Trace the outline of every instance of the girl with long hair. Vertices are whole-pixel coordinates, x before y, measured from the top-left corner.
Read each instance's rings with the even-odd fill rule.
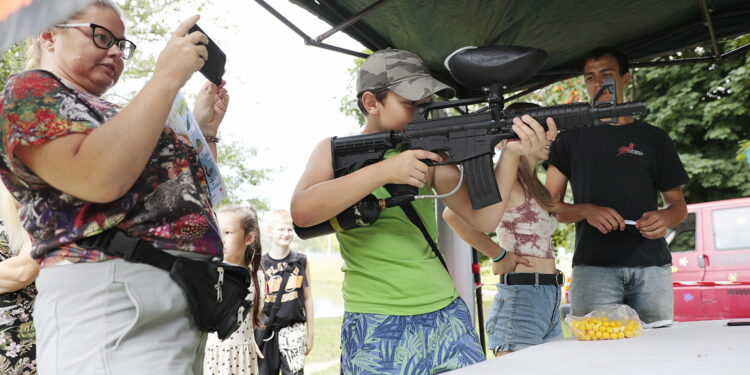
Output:
[[[224,247],[224,262],[250,268],[252,286],[249,297],[253,299],[252,310],[236,332],[222,342],[215,333],[209,334],[207,341],[204,362],[204,373],[216,375],[233,374],[257,374],[257,357],[259,353],[254,338],[254,328],[261,326],[260,319],[261,301],[259,280],[263,280],[262,274],[259,279],[261,256],[261,241],[257,213],[253,207],[235,205],[221,208],[217,214]]]
[[[517,140],[506,141],[495,172],[501,174],[500,187],[504,208],[502,219],[496,230],[499,245],[484,233],[473,229],[450,211],[446,210],[443,216],[456,233],[474,248],[488,255],[493,261],[493,273],[501,275],[492,309],[486,323],[489,346],[497,356],[550,340],[562,337],[559,314],[561,274],[556,268],[551,236],[558,223],[554,210],[555,206],[548,191],[536,175],[537,165],[548,158],[551,144],[557,134],[549,130],[545,141],[530,137],[528,147],[523,147],[522,142]],[[499,261],[508,256],[518,258],[513,269],[508,269]]]

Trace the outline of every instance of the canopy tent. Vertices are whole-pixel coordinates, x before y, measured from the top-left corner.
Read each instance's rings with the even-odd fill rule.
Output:
[[[15,43],[33,35],[58,22],[74,14],[94,1],[92,0],[68,0],[64,1],[54,0],[1,0],[0,5],[0,51],[3,51]]]
[[[640,0],[587,0],[565,1],[525,0],[289,0],[333,26],[320,36],[311,37],[287,19],[264,0],[255,0],[304,39],[306,44],[360,57],[367,57],[362,51],[353,51],[324,43],[333,33],[344,32],[367,48],[374,51],[390,47],[413,51],[424,59],[434,76],[456,88],[460,98],[479,95],[457,84],[443,65],[444,59],[458,48],[467,46],[512,45],[544,49],[550,56],[541,71],[526,81],[507,88],[506,92],[515,92],[513,98],[562,79],[581,74],[582,59],[591,49],[598,46],[612,46],[620,49],[629,57],[634,67],[697,62],[711,63],[750,51],[750,44],[731,51],[722,51],[720,42],[724,39],[750,32],[750,2],[731,0],[676,0],[662,1]],[[438,220],[441,251],[460,294],[471,310],[479,315],[481,307],[475,310],[472,301],[476,286],[471,276],[470,247],[453,233],[443,220]],[[653,58],[698,45],[704,45],[711,53],[702,58],[654,61]],[[438,214],[445,207],[438,201]]]
[[[626,53],[636,66],[656,65],[651,58],[700,44],[706,44],[713,54],[704,58],[670,62],[716,61],[750,49],[748,45],[734,51],[721,51],[720,39],[750,32],[750,2],[731,0],[679,0],[661,1],[639,0],[581,0],[573,2],[553,2],[536,0],[289,0],[334,26],[331,30],[315,38],[310,37],[272,9],[264,0],[256,0],[304,38],[307,44],[359,56],[364,54],[328,45],[323,42],[333,33],[342,31],[373,51],[390,47],[410,50],[421,56],[435,76],[459,89],[459,97],[469,93],[457,85],[443,65],[444,58],[458,48],[471,45],[517,45],[539,48],[549,52],[549,58],[541,72],[525,83],[509,89],[535,88],[579,74],[581,60],[594,46],[614,46]]]

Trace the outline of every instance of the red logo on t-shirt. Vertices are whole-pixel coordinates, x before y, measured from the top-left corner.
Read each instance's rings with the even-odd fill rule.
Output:
[[[616,156],[619,156],[625,154],[632,154],[636,155],[643,156],[643,152],[639,151],[640,150],[635,150],[635,146],[634,143],[631,143],[627,146],[621,146],[618,150],[618,152]]]

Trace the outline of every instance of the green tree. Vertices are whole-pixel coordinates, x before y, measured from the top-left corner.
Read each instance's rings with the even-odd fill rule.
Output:
[[[750,139],[750,53],[746,52],[716,64],[688,64],[638,70],[636,74],[638,100],[646,101],[651,111],[647,120],[667,131],[674,142],[691,180],[684,190],[688,202],[699,202],[731,198],[750,195],[750,171],[747,163],[736,158],[748,145],[741,142]],[[700,48],[679,52],[663,59],[686,58],[710,55],[710,50]],[[725,51],[750,43],[750,33],[722,43]]]
[[[574,103],[577,102],[587,102],[588,100],[584,83],[582,77],[578,76],[566,80],[560,81],[535,91],[519,98],[518,101],[533,102],[545,106],[549,106]]]
[[[14,45],[0,55],[0,87],[4,87],[9,76],[23,70],[25,65],[26,57],[25,59],[26,42],[22,42]]]
[[[266,179],[275,171],[271,169],[253,169],[248,167],[248,159],[257,156],[257,150],[246,146],[240,140],[222,141],[218,145],[218,163],[228,194],[227,198],[220,205],[233,204],[239,204],[245,202],[249,202],[259,211],[266,211],[270,209],[268,202],[264,200],[252,196],[247,190],[247,186],[256,186]]]
[[[124,91],[120,87],[139,87],[152,73],[156,57],[169,37],[180,9],[193,9],[198,13],[207,5],[212,4],[214,0],[117,0],[125,16],[128,27],[128,38],[136,42],[138,48],[134,56],[127,62],[125,70],[117,86],[106,94],[106,99],[124,106],[135,95],[137,90]],[[238,203],[248,201],[261,211],[268,209],[268,203],[249,194],[245,188],[249,185],[257,185],[262,181],[268,179],[273,170],[248,168],[249,159],[256,156],[256,150],[245,146],[239,141],[221,142],[218,146],[220,168],[229,195],[222,204]],[[0,87],[4,87],[10,75],[23,71],[25,67],[27,42],[20,42],[0,54]]]
[[[347,89],[347,94],[339,98],[340,102],[339,111],[347,116],[354,118],[360,126],[364,126],[366,120],[359,108],[357,102],[357,97],[350,94],[356,92],[356,82],[357,72],[361,66],[365,59],[361,58],[357,58],[353,60],[355,65],[347,70],[350,76],[350,80]],[[368,54],[373,53],[369,49],[362,52]]]

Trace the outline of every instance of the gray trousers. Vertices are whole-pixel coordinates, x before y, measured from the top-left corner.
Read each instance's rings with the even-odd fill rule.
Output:
[[[38,293],[33,314],[37,332],[37,365],[39,375],[117,375],[121,374],[196,375],[202,374],[202,362],[206,335],[198,329],[191,317],[184,293],[165,271],[148,265],[116,259],[102,262],[43,267],[37,280]]]

